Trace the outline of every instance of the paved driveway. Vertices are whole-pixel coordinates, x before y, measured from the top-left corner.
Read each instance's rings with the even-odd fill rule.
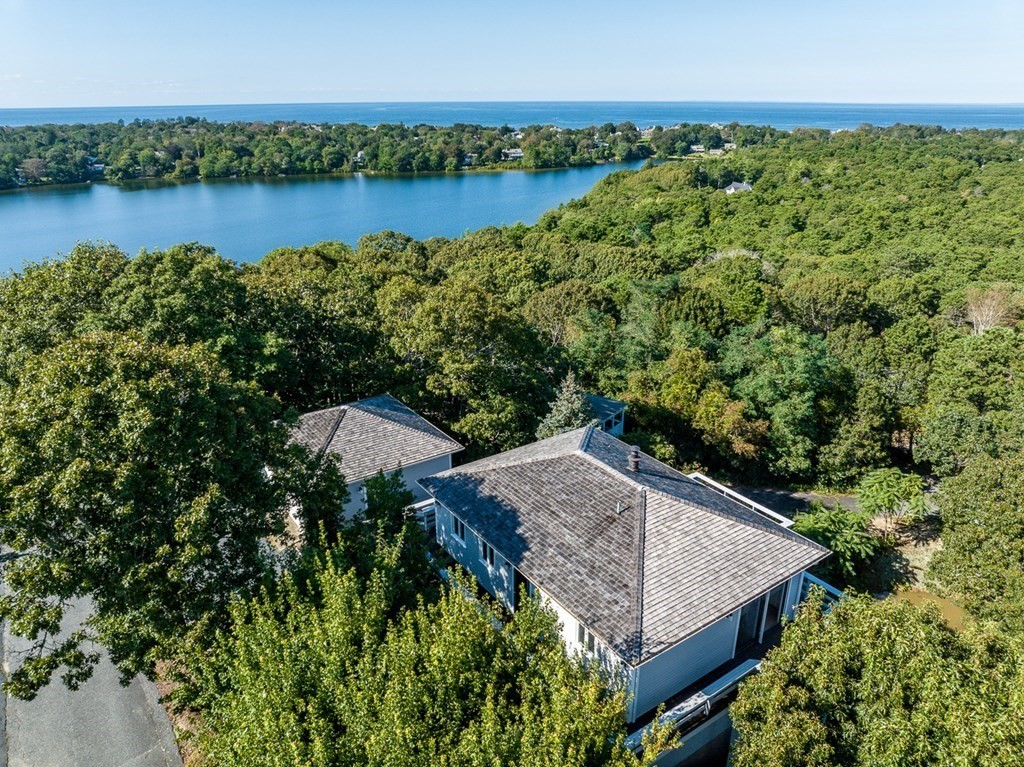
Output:
[[[173,736],[171,725],[159,701],[155,685],[139,676],[127,687],[121,687],[114,666],[104,657],[91,679],[75,692],[69,692],[57,678],[33,700],[26,702],[0,695],[0,767],[180,767],[182,763]],[[17,664],[17,652],[27,644],[10,636],[5,626],[0,634],[1,654],[5,669]],[[69,625],[76,624],[86,616],[85,603],[76,606],[67,617]]]

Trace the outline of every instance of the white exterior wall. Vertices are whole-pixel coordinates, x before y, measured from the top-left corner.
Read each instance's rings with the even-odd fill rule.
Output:
[[[630,704],[628,721],[634,720],[703,676],[734,657],[736,635],[740,611],[738,610],[682,642],[660,653],[632,670],[632,687],[633,697]]]
[[[452,512],[438,502],[436,508],[436,539],[465,569],[472,573],[482,587],[494,596],[510,611],[514,608],[514,567],[496,551],[494,567],[489,566],[482,558],[482,540],[473,529],[466,525],[465,541],[460,541],[453,533]]]
[[[792,578],[789,582],[789,586],[787,594],[784,613],[787,618],[792,619],[795,615],[796,609],[799,605],[799,601],[803,576],[803,572]]]
[[[450,469],[452,460],[451,455],[448,454],[400,468],[406,487],[414,494],[414,502],[419,502],[430,498],[429,494],[418,484],[416,480]],[[364,492],[363,488],[365,480],[358,480],[348,484],[350,499],[344,508],[344,515],[350,518],[365,508]],[[344,462],[341,469],[344,471]]]

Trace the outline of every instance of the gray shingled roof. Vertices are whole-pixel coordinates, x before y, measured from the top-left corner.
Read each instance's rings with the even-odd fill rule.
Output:
[[[635,666],[674,645],[826,557],[829,551],[642,453],[638,472],[628,470],[629,445],[593,427],[585,427],[420,480],[420,484],[492,545],[528,579],[549,594],[625,660]]]
[[[593,417],[599,421],[603,422],[626,408],[626,403],[599,395],[590,393],[586,393],[585,395]]]
[[[345,479],[350,483],[372,476],[381,470],[385,472],[460,451],[463,447],[393,396],[383,395],[301,415],[291,438],[314,452],[329,452],[339,455]]]

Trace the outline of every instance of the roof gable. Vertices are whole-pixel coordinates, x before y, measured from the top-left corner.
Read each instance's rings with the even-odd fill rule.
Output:
[[[605,433],[588,426],[420,480],[436,499],[481,535],[530,580],[543,589],[629,663],[639,664],[728,614],[765,591],[826,557],[828,551],[642,453],[638,472],[628,470],[629,445]]]
[[[349,483],[372,476],[381,470],[386,472],[463,450],[461,445],[396,398],[388,394],[301,415],[291,438],[314,452],[327,452],[340,456],[342,470]]]

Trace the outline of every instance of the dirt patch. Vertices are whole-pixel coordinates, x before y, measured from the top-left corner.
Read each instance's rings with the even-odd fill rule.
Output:
[[[169,695],[173,692],[177,685],[170,677],[170,665],[165,662],[158,662],[156,670],[157,674],[156,684],[161,703],[166,711],[172,725],[184,767],[201,767],[203,760],[197,746],[197,740],[201,727],[201,719],[195,712],[187,711],[177,711],[168,703]]]

